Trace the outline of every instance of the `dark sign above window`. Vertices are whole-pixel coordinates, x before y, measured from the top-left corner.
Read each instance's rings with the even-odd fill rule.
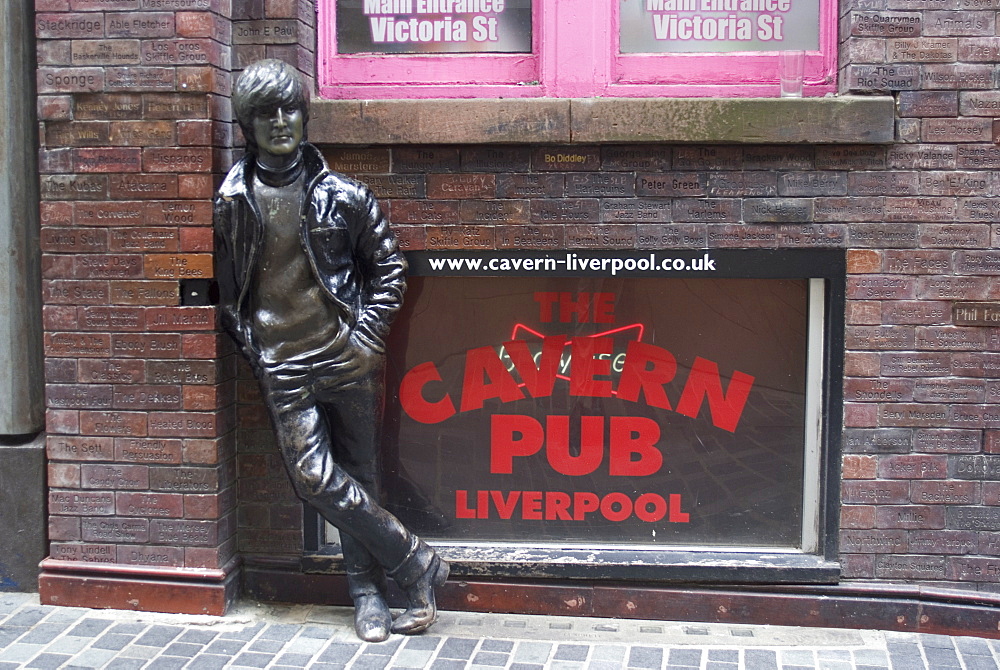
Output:
[[[506,53],[527,53],[532,51],[532,15],[531,0],[337,0],[337,49],[340,54],[374,53],[393,54]]]

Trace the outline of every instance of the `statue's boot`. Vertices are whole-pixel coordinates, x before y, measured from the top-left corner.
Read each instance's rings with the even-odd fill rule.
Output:
[[[380,566],[375,565],[359,573],[348,572],[349,589],[355,606],[354,625],[357,636],[367,642],[380,642],[386,640],[389,636],[392,618],[385,596],[387,586],[384,572]]]
[[[447,580],[450,569],[448,563],[439,557],[435,551],[421,540],[417,539],[415,548],[399,567],[390,573],[393,578],[405,591],[409,607],[392,623],[391,632],[408,635],[421,633],[431,626],[437,619],[437,613],[434,589],[443,585]]]

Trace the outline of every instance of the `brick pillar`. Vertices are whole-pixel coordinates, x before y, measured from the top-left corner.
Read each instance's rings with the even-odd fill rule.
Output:
[[[234,595],[238,576],[235,540],[235,360],[228,337],[218,332],[216,308],[201,305],[212,270],[211,200],[217,175],[228,165],[231,19],[228,0],[36,0],[38,104],[42,143],[40,152],[50,549],[39,584],[43,603],[221,614]]]

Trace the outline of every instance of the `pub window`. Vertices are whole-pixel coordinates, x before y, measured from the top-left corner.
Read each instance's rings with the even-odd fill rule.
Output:
[[[804,51],[803,86],[805,96],[833,92],[836,63],[836,2],[832,0],[319,0],[319,85],[321,96],[331,99],[498,97],[609,97],[777,96],[779,89],[779,54],[790,51]]]
[[[411,252],[408,296],[388,344],[386,421],[381,452],[384,502],[404,523],[455,561],[458,572],[510,576],[586,578],[598,563],[605,578],[747,582],[773,580],[832,581],[838,577],[836,541],[839,441],[840,398],[845,259],[842,251],[668,251],[658,252]],[[306,566],[327,571],[340,553],[336,532],[313,517]]]

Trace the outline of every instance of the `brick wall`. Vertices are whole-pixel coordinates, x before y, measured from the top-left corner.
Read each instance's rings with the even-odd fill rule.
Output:
[[[1000,44],[994,6],[973,0],[943,0],[931,8],[914,0],[855,0],[842,5],[841,89],[859,93],[891,92],[898,99],[897,142],[889,146],[802,145],[469,146],[325,147],[334,168],[367,180],[384,200],[404,249],[845,248],[849,259],[841,544],[845,579],[916,582],[992,590],[1000,576],[994,556],[1000,543],[1000,437],[1000,330],[953,324],[954,301],[998,300],[1000,200],[996,197],[1000,151],[993,143]],[[313,69],[313,5],[292,0],[227,3],[216,0],[37,0],[39,112],[43,139],[41,162],[52,557],[63,560],[221,569],[238,550],[250,561],[278,556],[294,564],[302,536],[300,509],[282,470],[254,383],[225,336],[216,332],[214,308],[181,306],[182,283],[210,274],[210,199],[214,182],[231,162],[234,131],[228,99],[230,70],[262,56],[285,57],[310,77]]]

